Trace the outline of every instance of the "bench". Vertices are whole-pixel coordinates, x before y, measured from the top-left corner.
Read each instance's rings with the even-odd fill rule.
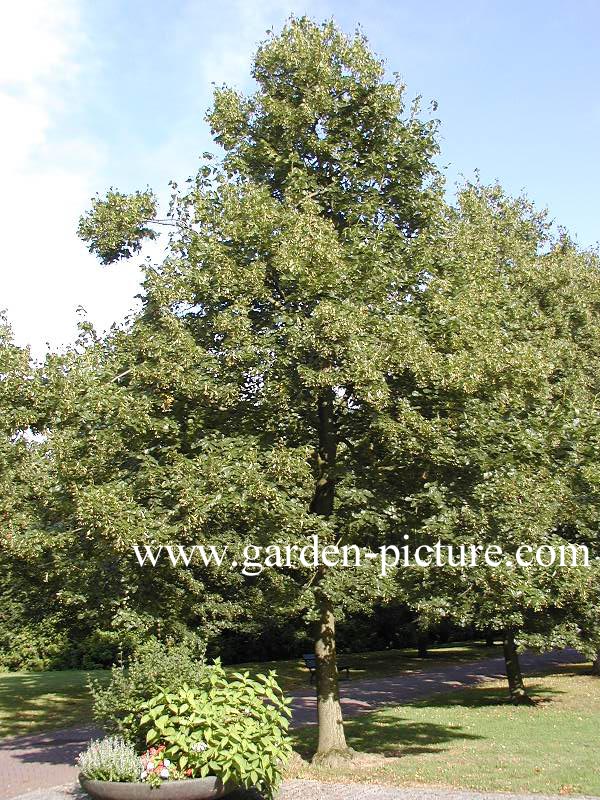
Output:
[[[314,653],[304,653],[303,657],[305,665],[308,669],[310,674],[310,682],[312,683],[316,676],[316,657]],[[337,668],[339,672],[345,672],[348,680],[350,679],[349,672],[349,664],[338,663]]]

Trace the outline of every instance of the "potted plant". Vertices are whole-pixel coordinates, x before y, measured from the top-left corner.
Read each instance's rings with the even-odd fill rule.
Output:
[[[191,687],[185,683],[177,690],[161,690],[139,705],[132,741],[145,741],[146,750],[142,754],[120,735],[90,743],[86,752],[79,755],[80,782],[84,790],[95,800],[143,800],[148,797],[169,800],[202,800],[219,797],[237,788],[255,788],[268,798],[272,798],[291,750],[287,729],[290,714],[288,701],[284,697],[273,673],[252,678],[248,673],[235,673],[229,678],[218,661],[206,671],[206,677],[199,686]]]
[[[175,767],[164,754],[164,747],[151,748],[140,757],[132,746],[116,735],[91,742],[86,751],[78,756],[77,762],[81,770],[79,780],[82,787],[94,800],[141,800],[160,797],[164,800],[200,800],[219,797],[225,793],[225,788],[215,776],[191,779],[186,775],[180,775]],[[152,790],[161,789],[158,795]]]

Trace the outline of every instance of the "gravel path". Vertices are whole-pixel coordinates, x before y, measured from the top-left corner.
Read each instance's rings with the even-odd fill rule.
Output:
[[[505,793],[489,793],[474,791],[424,787],[400,788],[369,784],[320,783],[316,781],[290,780],[283,784],[278,800],[565,800],[564,796],[520,795]],[[51,800],[64,800],[58,797]],[[40,797],[35,800],[47,800]],[[580,800],[585,796],[580,796]]]
[[[295,780],[284,781],[276,800],[565,800],[564,796],[556,795],[493,793],[437,788],[416,787],[412,788],[399,788],[368,784],[321,783],[316,781]],[[36,791],[21,795],[13,800],[90,800],[82,790],[70,784],[49,789]],[[569,800],[599,800],[586,796],[572,796]]]
[[[70,729],[43,734],[0,740],[0,800],[7,800],[34,790],[42,790],[26,800],[79,800],[77,795],[65,793],[64,784],[73,785],[78,771],[73,765],[76,756],[91,738],[97,737],[101,733],[91,726]],[[443,668],[439,670],[429,669],[403,673],[398,676],[368,680],[343,682],[341,688],[344,716],[352,716],[388,705],[396,705],[439,692],[444,692],[505,676],[503,659],[495,658]],[[524,654],[520,659],[526,674],[586,660],[573,649],[540,655]],[[314,687],[293,695],[293,726],[316,724],[316,700]],[[370,798],[370,791],[382,792],[382,787],[361,788],[362,795],[355,795],[355,788],[345,787],[339,795],[330,783],[327,789],[327,800],[349,799],[356,797]],[[447,797],[439,794],[379,794],[372,795],[375,800],[413,800],[427,800],[434,797]],[[293,794],[295,782],[286,782],[282,800],[300,800],[300,794]],[[326,797],[315,783],[315,794],[302,795],[303,800],[319,800]],[[50,787],[63,786],[62,794],[55,798]],[[447,800],[462,800],[462,795],[450,794]],[[485,796],[469,794],[470,798]]]

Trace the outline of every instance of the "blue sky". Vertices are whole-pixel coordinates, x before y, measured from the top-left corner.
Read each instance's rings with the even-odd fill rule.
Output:
[[[360,23],[375,50],[405,79],[408,97],[421,93],[425,102],[436,99],[441,123],[441,157],[450,185],[478,169],[484,182],[497,179],[512,193],[524,191],[587,247],[597,243],[600,202],[600,94],[600,50],[597,45],[600,5],[596,0],[529,0],[525,2],[490,0],[351,2],[222,0],[218,3],[195,0],[28,0],[4,9],[0,49],[1,175],[0,216],[3,222],[3,263],[0,272],[0,308],[5,307],[19,343],[31,344],[36,355],[74,340],[78,305],[101,330],[134,307],[140,272],[134,263],[101,268],[74,235],[77,220],[93,193],[114,186],[127,191],[149,185],[163,195],[169,178],[183,179],[194,171],[199,154],[212,146],[203,115],[210,104],[213,81],[250,89],[249,71],[253,51],[267,28],[279,28],[290,13],[335,19],[349,33]]]

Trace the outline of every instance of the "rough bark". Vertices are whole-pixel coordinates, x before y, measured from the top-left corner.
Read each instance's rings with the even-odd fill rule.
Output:
[[[515,704],[533,704],[533,700],[528,695],[525,688],[514,637],[514,631],[510,629],[505,631],[504,642],[504,655],[511,702]]]
[[[334,604],[319,586],[323,571],[318,579],[315,593],[319,614],[315,638],[317,704],[319,729],[318,749],[314,759],[320,762],[330,754],[341,754],[350,752],[346,744],[340,700],[336,656]],[[333,513],[335,497],[335,473],[337,446],[334,419],[334,392],[330,390],[320,395],[318,403],[318,425],[319,443],[317,453],[317,477],[310,512],[328,518]]]
[[[314,493],[310,507],[310,512],[328,518],[333,513],[335,496],[335,472],[337,452],[337,447],[333,408],[334,398],[333,390],[328,390],[319,397],[318,404],[318,446],[316,454],[317,470],[317,475]]]
[[[592,667],[592,674],[598,676],[600,676],[600,652],[598,652],[596,658],[593,662]]]
[[[316,666],[316,674],[319,732],[317,754],[321,756],[333,752],[339,752],[347,749],[343,724],[342,712],[340,702],[336,654],[335,631],[335,621],[333,605],[327,597],[319,593],[318,599],[319,605],[319,617],[317,634],[315,642]]]

